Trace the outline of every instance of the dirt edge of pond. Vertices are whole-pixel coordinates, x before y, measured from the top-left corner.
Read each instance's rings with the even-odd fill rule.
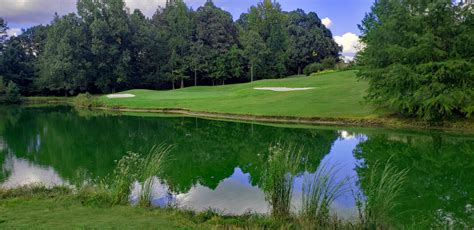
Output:
[[[405,128],[409,129],[414,128],[419,129],[436,130],[462,132],[474,133],[474,122],[469,120],[452,122],[446,121],[434,125],[427,122],[418,120],[394,117],[376,118],[332,118],[310,117],[276,116],[257,115],[211,112],[195,111],[187,109],[171,108],[147,109],[142,109],[118,107],[95,107],[94,109],[118,112],[158,113],[171,114],[175,114],[213,119],[234,120],[269,123],[286,124],[320,125],[345,125],[363,127],[363,126],[370,127],[399,128]]]

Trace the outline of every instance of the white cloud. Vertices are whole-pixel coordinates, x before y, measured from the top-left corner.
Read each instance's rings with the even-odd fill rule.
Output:
[[[7,30],[7,34],[9,37],[16,36],[20,35],[22,32],[23,31],[19,28],[11,28]]]
[[[130,10],[132,12],[136,9],[140,9],[144,15],[151,17],[154,13],[155,13],[159,5],[160,6],[164,6],[166,2],[166,0],[125,0],[125,2],[127,6]]]
[[[324,25],[328,28],[329,28],[331,27],[333,23],[331,19],[327,17],[325,18],[324,18],[321,20],[323,25]]]
[[[343,46],[343,48],[342,55],[345,56],[350,57],[354,57],[357,52],[361,50],[362,46],[359,38],[356,34],[349,32],[347,33],[346,33],[341,36],[334,36],[336,43],[342,46]]]

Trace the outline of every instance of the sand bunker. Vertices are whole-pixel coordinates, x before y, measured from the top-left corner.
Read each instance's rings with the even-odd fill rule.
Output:
[[[111,95],[107,95],[107,98],[113,99],[114,98],[132,98],[136,96],[137,95],[131,94],[109,94]]]
[[[314,87],[302,88],[297,88],[279,87],[262,87],[258,88],[253,88],[256,90],[264,90],[280,92],[297,91],[311,90],[315,88]]]

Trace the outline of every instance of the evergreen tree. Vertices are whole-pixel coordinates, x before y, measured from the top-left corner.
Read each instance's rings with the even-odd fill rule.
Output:
[[[374,3],[370,13],[366,15],[360,27],[362,33],[361,40],[367,47],[358,55],[358,61],[362,68],[359,76],[370,81],[369,93],[366,99],[380,106],[386,106],[397,109],[402,114],[421,117],[428,120],[442,119],[456,113],[468,117],[474,110],[474,52],[472,44],[474,44],[474,19],[472,6],[461,7],[449,0],[424,1],[420,0],[405,1],[397,0],[379,0]]]

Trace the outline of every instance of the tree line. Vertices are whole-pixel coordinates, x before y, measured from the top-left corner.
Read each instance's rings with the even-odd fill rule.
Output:
[[[107,93],[134,88],[167,89],[189,86],[223,84],[227,82],[241,82],[272,78],[278,78],[293,74],[300,74],[305,67],[314,63],[323,63],[335,64],[339,59],[340,46],[335,43],[331,31],[323,25],[317,14],[313,12],[307,13],[300,9],[290,12],[284,12],[276,1],[265,0],[252,7],[235,22],[231,14],[219,8],[210,0],[196,10],[191,9],[181,0],[167,0],[165,7],[159,7],[152,17],[148,18],[139,10],[129,11],[122,0],[78,0],[77,5],[77,13],[71,13],[63,16],[55,15],[50,25],[40,25],[29,28],[20,35],[6,39],[7,23],[0,18],[0,73],[5,84],[14,83],[24,95],[74,95],[82,92]]]

